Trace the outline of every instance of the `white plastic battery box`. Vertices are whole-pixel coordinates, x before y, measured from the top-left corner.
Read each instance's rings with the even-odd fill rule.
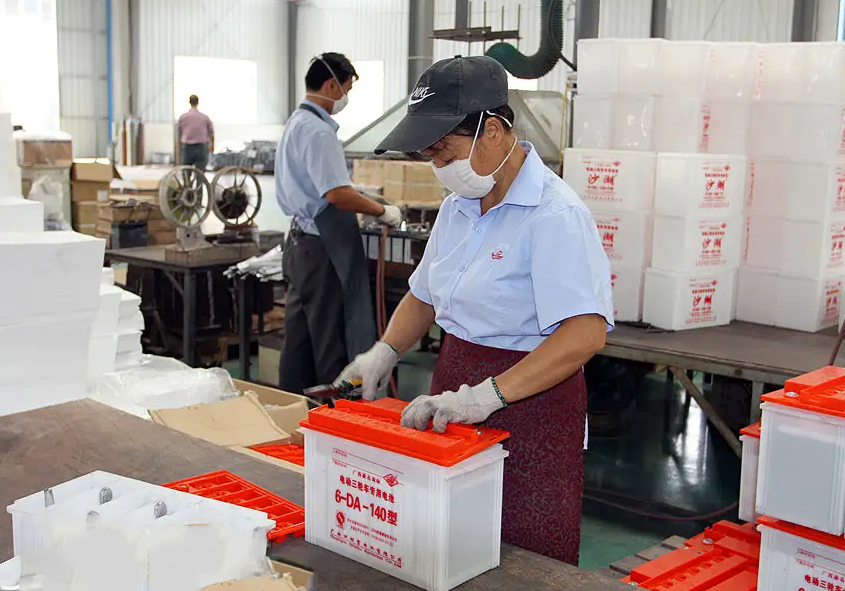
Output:
[[[756,496],[761,426],[759,422],[742,430],[740,438],[742,445],[741,472],[739,506],[739,519],[748,522],[755,522],[758,516],[756,512]]]
[[[845,395],[845,368],[827,367],[787,381],[783,390],[764,396],[757,492],[757,513],[841,537],[845,529]]]
[[[792,591],[822,589],[845,589],[845,539],[836,536],[768,517],[760,517],[758,526],[762,536],[757,590],[762,591]]]
[[[503,466],[507,453],[499,443],[508,433],[462,425],[450,425],[444,434],[404,428],[398,423],[405,403],[390,398],[369,404],[338,400],[333,410],[325,407],[312,411],[302,425],[305,434],[306,464],[306,540],[429,591],[447,591],[499,565],[500,559]]]

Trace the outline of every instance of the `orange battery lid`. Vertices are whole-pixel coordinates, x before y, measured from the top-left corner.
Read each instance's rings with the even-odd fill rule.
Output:
[[[768,402],[814,412],[845,418],[845,374],[811,386],[805,384],[796,390],[792,390],[787,386],[784,390],[764,396],[763,399]]]
[[[739,576],[744,572],[753,570],[753,564],[743,557],[727,555],[718,550],[707,553],[697,555],[696,560],[688,562],[639,584],[640,587],[657,591],[670,590],[675,591],[708,591],[721,584],[725,584]]]
[[[337,400],[334,409],[324,406],[310,412],[307,419],[299,423],[302,427],[447,467],[452,466],[508,438],[508,432],[460,424],[449,424],[443,435],[430,430],[422,431],[401,426],[401,411],[408,404],[394,399],[384,399],[371,403]]]
[[[720,521],[700,534],[688,540],[685,544],[689,548],[703,552],[715,548],[719,549],[730,555],[737,555],[751,560],[755,563],[759,561],[761,539],[761,535],[756,529],[755,525],[750,523],[742,525],[726,521]]]
[[[758,524],[764,526],[818,543],[834,548],[841,551],[845,551],[845,538],[822,532],[803,526],[798,525],[768,517],[762,516],[758,518]]]
[[[697,563],[703,554],[712,555],[716,554],[712,547],[703,551],[684,548],[675,550],[639,566],[633,569],[629,575],[630,581],[639,584],[663,575],[668,572],[684,568]]]
[[[756,591],[758,584],[758,571],[750,569],[738,574],[725,581],[708,588],[708,591]]]
[[[813,371],[793,378],[785,382],[784,390],[788,392],[801,392],[806,389],[828,382],[837,378],[845,377],[845,368],[833,366],[826,366]]]
[[[761,421],[756,423],[748,426],[742,429],[740,432],[742,435],[746,435],[750,437],[760,439],[761,437]]]

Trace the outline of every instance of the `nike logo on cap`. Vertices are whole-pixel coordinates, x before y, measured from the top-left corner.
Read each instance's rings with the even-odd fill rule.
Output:
[[[411,94],[409,101],[409,105],[414,105],[419,103],[423,101],[427,98],[437,93],[433,92],[429,93],[428,90],[429,87],[417,87]]]

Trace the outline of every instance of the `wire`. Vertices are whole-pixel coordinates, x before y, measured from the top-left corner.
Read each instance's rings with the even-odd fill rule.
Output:
[[[586,493],[582,496],[586,500],[610,507],[632,514],[643,517],[660,521],[683,522],[688,522],[711,521],[733,511],[738,508],[738,503],[734,503],[726,507],[704,515],[676,516],[662,515],[639,510]]]

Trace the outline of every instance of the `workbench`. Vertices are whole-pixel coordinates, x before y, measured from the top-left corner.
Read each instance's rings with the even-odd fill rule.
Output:
[[[89,400],[83,400],[0,418],[0,502],[4,507],[27,495],[96,470],[103,470],[158,484],[164,483],[222,469],[228,470],[296,503],[302,504],[304,499],[303,480],[301,475],[237,452],[199,440]],[[513,589],[572,591],[622,591],[628,587],[599,575],[507,545],[502,546],[502,566],[459,587],[463,591],[499,591]],[[306,567],[315,572],[315,588],[319,591],[412,591],[416,588],[355,562],[296,539],[271,546],[270,556]],[[0,561],[13,555],[11,518],[7,516],[0,523]]]
[[[247,258],[234,251],[229,258],[218,258],[211,262],[196,262],[167,260],[165,245],[145,247],[107,250],[105,256],[107,262],[121,262],[143,269],[153,269],[161,272],[172,284],[174,288],[182,297],[183,314],[182,361],[195,368],[199,362],[197,354],[197,275],[212,272],[221,273],[231,266]]]

